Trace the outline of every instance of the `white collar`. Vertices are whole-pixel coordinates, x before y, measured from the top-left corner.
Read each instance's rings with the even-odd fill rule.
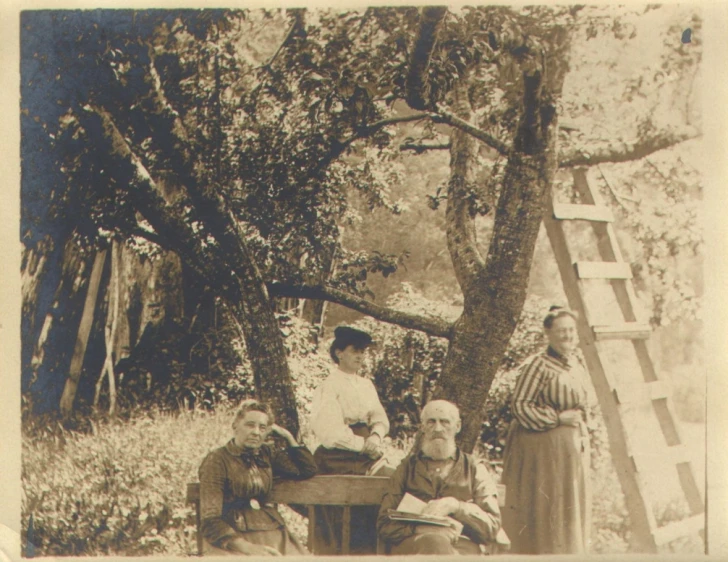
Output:
[[[340,368],[337,364],[331,372],[331,374],[344,378],[350,379],[354,378],[355,379],[364,378],[359,375],[355,373],[356,374],[347,373],[340,369]]]

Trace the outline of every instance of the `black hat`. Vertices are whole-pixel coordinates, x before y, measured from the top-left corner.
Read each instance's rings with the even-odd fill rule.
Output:
[[[338,348],[343,349],[350,345],[354,345],[357,348],[364,348],[373,344],[372,337],[367,332],[347,326],[339,326],[334,330],[335,340]]]

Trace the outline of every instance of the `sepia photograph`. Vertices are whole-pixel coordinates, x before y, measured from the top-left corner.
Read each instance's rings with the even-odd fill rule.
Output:
[[[9,14],[19,50],[2,60],[17,71],[18,95],[4,95],[17,145],[3,156],[17,165],[17,197],[2,217],[6,278],[18,278],[3,298],[3,398],[16,405],[1,414],[7,437],[5,489],[0,561],[39,557],[388,556],[648,555],[689,559],[728,553],[726,538],[712,531],[725,509],[722,438],[711,436],[726,400],[723,294],[715,297],[725,226],[712,216],[723,196],[725,98],[711,99],[724,67],[726,41],[705,31],[728,22],[724,4],[410,5],[174,7],[23,7]]]

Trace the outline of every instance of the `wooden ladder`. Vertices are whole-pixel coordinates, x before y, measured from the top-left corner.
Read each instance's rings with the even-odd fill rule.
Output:
[[[589,186],[587,168],[574,169],[574,188],[582,203],[572,204],[549,202],[544,223],[559,269],[569,306],[579,313],[578,330],[582,349],[606,425],[611,453],[625,498],[631,521],[632,549],[641,552],[657,552],[658,547],[678,538],[700,532],[704,540],[705,506],[686,451],[680,437],[667,387],[657,374],[648,351],[647,342],[651,332],[649,324],[638,321],[635,311],[635,296],[630,265],[624,261],[617,243],[611,210],[601,203],[598,191]],[[625,421],[625,415],[641,398],[649,411],[650,401],[665,442],[656,437],[649,452],[659,451],[664,462],[675,466],[681,489],[685,496],[690,514],[688,518],[659,527],[645,492],[644,478],[645,454],[630,444],[630,433],[634,431],[633,426]],[[565,221],[589,221],[601,261],[582,261],[573,259],[565,232]],[[597,307],[585,295],[586,283],[594,279],[608,279],[621,313],[621,320],[612,322],[597,321],[601,317],[589,312]],[[610,371],[607,359],[616,342],[606,340],[620,340],[628,354],[632,345],[643,379],[625,382],[630,373]]]

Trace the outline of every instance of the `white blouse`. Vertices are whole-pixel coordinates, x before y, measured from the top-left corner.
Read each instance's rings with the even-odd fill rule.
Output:
[[[387,435],[390,426],[384,409],[379,399],[373,383],[370,379],[353,374],[347,374],[336,367],[323,383],[314,391],[312,403],[311,428],[320,444],[326,448],[335,448],[356,451],[361,451],[365,441],[363,437],[355,435],[349,426],[361,422],[366,423],[372,432],[378,433],[382,438]]]

